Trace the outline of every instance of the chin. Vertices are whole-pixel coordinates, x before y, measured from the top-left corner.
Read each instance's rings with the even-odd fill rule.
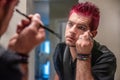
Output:
[[[68,45],[70,47],[75,47],[75,44],[72,43],[68,41],[65,42],[67,46]]]

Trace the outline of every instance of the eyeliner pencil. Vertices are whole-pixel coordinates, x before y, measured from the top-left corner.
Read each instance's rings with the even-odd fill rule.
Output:
[[[45,29],[55,35],[56,35],[56,38],[57,36],[60,40],[61,38],[60,34],[57,33],[47,27],[40,24],[39,25],[39,26]],[[27,17],[29,16],[21,12],[17,9],[16,8],[16,12],[17,12],[28,19],[31,20],[31,18]]]

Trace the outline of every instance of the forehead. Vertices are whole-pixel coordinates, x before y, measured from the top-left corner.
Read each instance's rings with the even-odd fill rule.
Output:
[[[69,17],[69,21],[71,21],[77,24],[77,23],[80,24],[89,24],[91,21],[91,17],[89,16],[85,16],[81,14],[78,14],[73,12]]]

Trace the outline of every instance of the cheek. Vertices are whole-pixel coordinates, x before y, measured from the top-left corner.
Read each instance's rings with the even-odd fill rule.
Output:
[[[2,23],[3,17],[3,13],[0,12],[0,25]]]
[[[76,37],[78,39],[80,35],[84,34],[82,33],[84,32],[77,32]]]
[[[66,28],[65,33],[65,37],[68,33],[68,30]]]
[[[69,30],[69,29],[66,25],[65,31],[65,35],[68,34]]]

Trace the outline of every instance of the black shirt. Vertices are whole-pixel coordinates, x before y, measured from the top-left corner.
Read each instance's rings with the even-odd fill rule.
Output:
[[[9,50],[5,50],[1,45],[0,47],[0,80],[22,80],[22,75],[23,75],[19,67],[20,62],[21,63],[25,63],[27,61],[23,61],[27,59],[23,59],[22,56],[15,53]]]
[[[104,45],[100,45],[98,42],[94,41],[94,45],[92,51],[92,56],[91,60],[92,72],[94,79],[95,80],[114,80],[114,77],[116,69],[116,58],[112,52],[105,46]],[[63,65],[63,60],[64,52],[66,45],[65,43],[59,43],[56,47],[53,58],[54,66],[56,71],[58,75],[60,80],[64,80],[64,74],[63,76],[64,72]],[[72,63],[71,66],[71,68],[73,68],[71,73],[73,76],[73,80],[76,78],[74,78],[75,76],[75,71],[76,65],[76,61],[74,62],[72,62],[71,57],[71,55],[69,55],[70,57],[70,63]]]

